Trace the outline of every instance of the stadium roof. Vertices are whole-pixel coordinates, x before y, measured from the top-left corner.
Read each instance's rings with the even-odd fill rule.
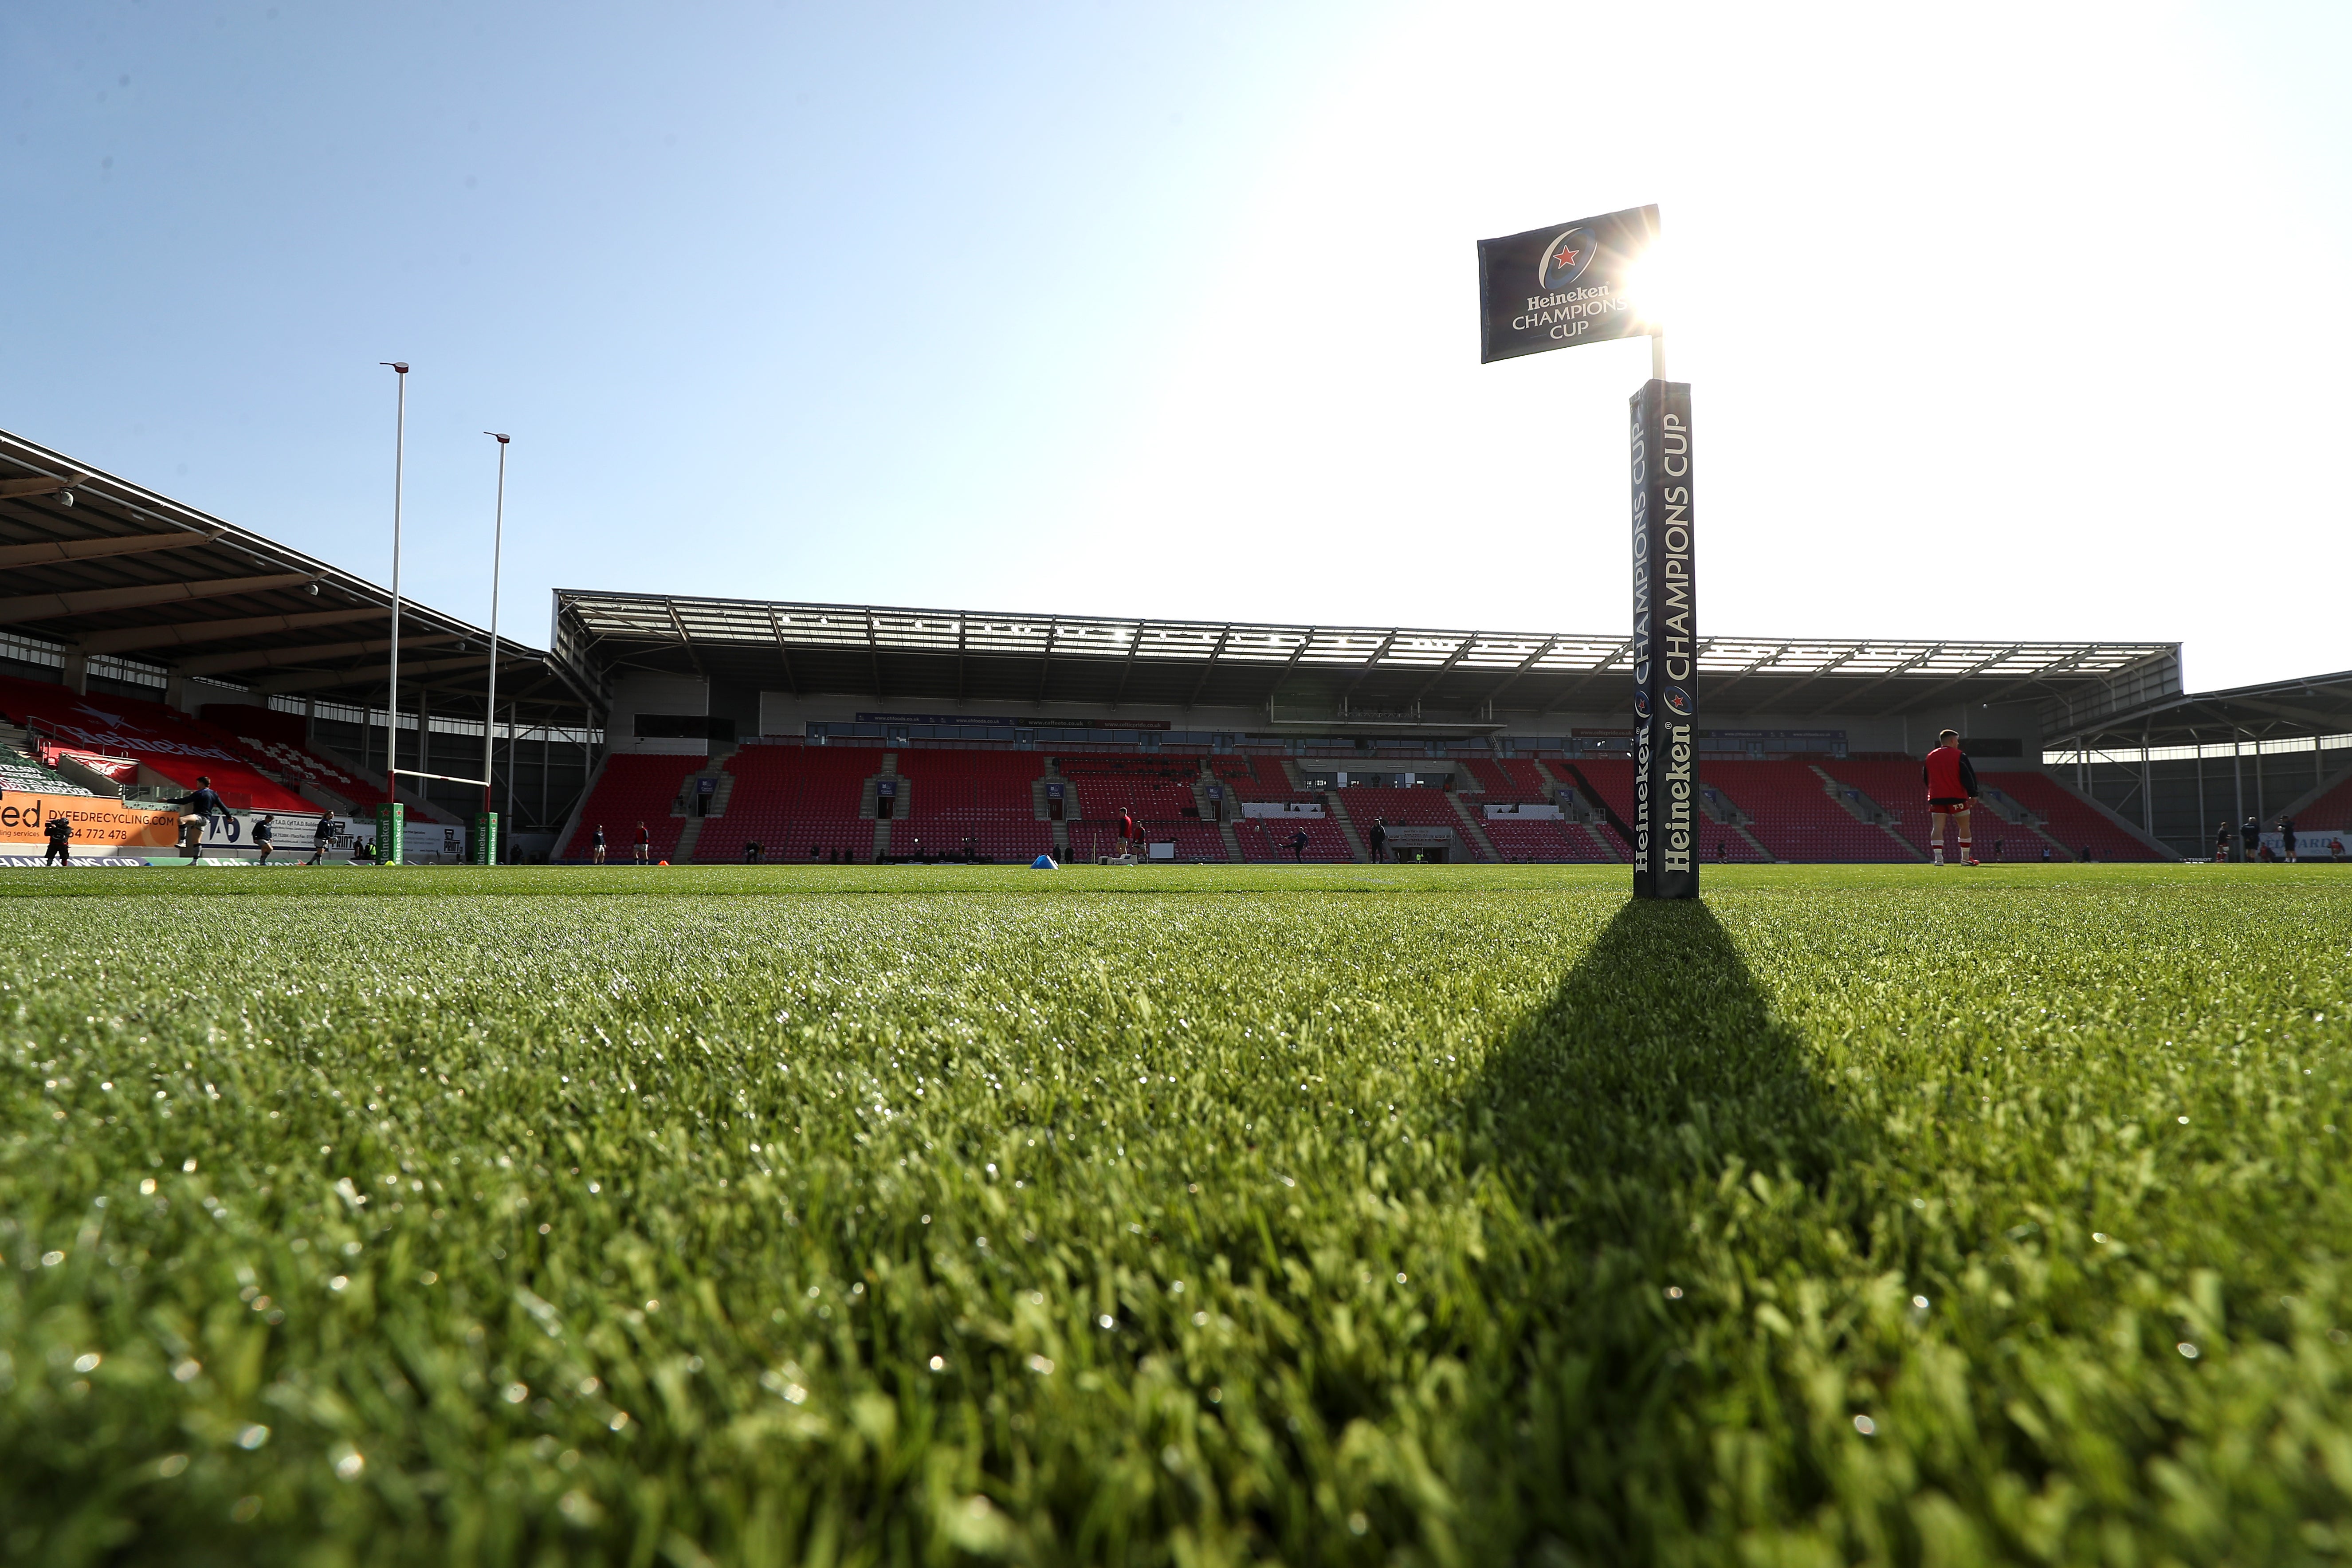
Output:
[[[2045,726],[2045,745],[2084,743],[2096,747],[2122,743],[2168,746],[2352,732],[2352,670],[2199,693],[2175,693],[2073,721]]]
[[[386,683],[390,591],[21,437],[0,432],[0,628],[64,647],[68,657],[112,656],[268,692],[353,704],[382,703]],[[481,716],[489,641],[488,632],[412,601],[403,606],[401,677],[404,709],[424,689],[436,716]],[[501,636],[500,708],[515,703],[526,723],[578,721],[589,706],[544,654]]]
[[[1496,714],[1613,709],[1630,684],[1630,640],[1621,634],[1574,634],[1213,622],[787,603],[558,589],[554,638],[558,660],[585,672],[635,669],[695,676],[802,694],[836,694],[882,700],[1267,709],[1274,702],[1364,715],[1368,724],[1493,725]],[[1709,716],[1797,711],[1870,718],[1968,702],[2052,701],[2087,712],[2179,691],[2179,644],[1716,637],[1703,641],[1699,662]],[[1297,719],[1296,723],[1328,729],[1333,719]]]

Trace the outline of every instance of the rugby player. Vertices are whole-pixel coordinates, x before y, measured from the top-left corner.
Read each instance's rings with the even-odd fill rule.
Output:
[[[1958,745],[1958,734],[1953,730],[1941,731],[1938,746],[1927,754],[1923,769],[1930,815],[1934,865],[1944,866],[1944,840],[1946,817],[1956,817],[1960,863],[1971,867],[1980,865],[1972,853],[1970,811],[1979,789],[1972,764]]]

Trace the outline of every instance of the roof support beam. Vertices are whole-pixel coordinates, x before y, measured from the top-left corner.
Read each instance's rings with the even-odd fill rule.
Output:
[[[1058,618],[1048,622],[1047,638],[1041,655],[1038,688],[1034,700],[1044,701],[1047,689],[1053,655],[1059,627]],[[877,671],[877,684],[878,692],[879,682]]]
[[[185,532],[76,539],[0,545],[0,568],[174,550],[212,542],[222,535]]]
[[[2015,656],[2021,645],[2012,644],[1978,663],[1960,674],[1945,681],[1927,691],[1910,699],[1903,710],[1906,712],[1919,712],[1947,694],[1961,687],[1988,669]]]
[[[202,656],[180,661],[172,668],[180,675],[194,676],[259,668],[299,668],[315,665],[320,660],[385,652],[392,647],[389,637],[328,644],[248,650]],[[408,637],[404,639],[404,646],[415,647],[458,643],[464,639],[454,634]]]
[[[1341,691],[1340,708],[1343,713],[1356,688],[1377,668],[1401,634],[1396,630],[1390,630]]]
[[[1864,645],[1858,644],[1844,650],[1819,668],[1809,674],[1785,691],[1777,695],[1772,700],[1784,706],[1811,685],[1832,673],[1861,654]]]
[[[89,475],[77,474],[67,478],[60,478],[40,475],[0,481],[0,499],[13,499],[56,494],[87,479]]]
[[[1413,702],[1417,706],[1428,693],[1472,651],[1480,634],[1474,630],[1467,635],[1454,651],[1432,673],[1430,677],[1414,694]]]
[[[1216,670],[1218,660],[1233,633],[1232,625],[1223,627],[1196,683],[1184,706],[1188,710],[1194,706],[1211,677]]]
[[[1853,711],[1853,704],[1890,682],[1895,680],[1940,653],[1946,645],[1940,642],[1931,645],[1910,658],[1871,678],[1852,691],[1834,700],[1823,710],[1824,716]]]
[[[1555,649],[1563,638],[1558,634],[1547,638],[1528,656],[1511,670],[1481,699],[1478,706],[1490,709],[1494,701]]]
[[[781,620],[774,607],[771,605],[768,610],[768,616],[784,672],[788,692],[796,698],[800,693],[797,679],[793,668],[790,646],[785,637]]]
[[[699,678],[708,682],[709,677],[673,600],[665,598],[664,605],[680,644]]]
[[[1129,630],[1129,643],[1118,681],[1109,705],[1115,710],[1123,699],[1125,688],[1137,660],[1146,623],[1138,621]]]
[[[1634,647],[1634,640],[1629,637],[1609,656],[1589,670],[1578,673],[1573,685],[1565,688],[1538,710],[1536,716],[1540,718],[1561,707],[1581,700],[1587,690],[1602,676],[1608,674],[1618,661],[1630,656]]]
[[[389,664],[337,671],[310,671],[272,678],[255,683],[253,690],[271,694],[383,681],[389,675]],[[486,670],[488,660],[486,654],[469,654],[457,658],[402,663],[404,679],[411,674],[422,677],[460,669]],[[508,665],[541,664],[543,655],[516,651],[504,654],[501,662]]]
[[[33,595],[0,599],[0,623],[23,623],[110,610],[254,593],[297,586],[317,580],[313,573],[280,573],[238,577]]]
[[[219,641],[247,636],[278,633],[382,617],[387,613],[383,605],[217,620],[181,622],[89,634],[79,639],[78,647],[86,654],[116,653],[151,648]]]

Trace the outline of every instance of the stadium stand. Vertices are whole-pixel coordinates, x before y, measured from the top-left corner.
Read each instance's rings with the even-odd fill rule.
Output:
[[[1487,818],[1483,825],[1489,840],[1505,861],[1543,863],[1601,863],[1611,859],[1585,826],[1555,819]]]
[[[93,792],[79,784],[69,782],[13,745],[0,741],[0,793],[24,793],[65,795],[90,795]]]
[[[0,676],[0,714],[40,739],[135,759],[143,768],[184,790],[193,790],[198,775],[207,775],[229,809],[316,815],[320,807],[264,774],[229,733],[162,703],[110,694],[100,697],[82,696],[59,686]]]
[[[685,820],[671,814],[684,780],[705,766],[706,758],[692,756],[655,755],[615,755],[608,758],[580,815],[578,825],[562,855],[572,860],[589,859],[594,829],[600,825],[605,829],[608,860],[625,862],[631,860],[635,826],[641,819],[647,827],[653,860],[668,859],[675,849]]]
[[[906,816],[892,830],[893,854],[961,854],[968,838],[978,855],[990,859],[1027,861],[1055,847],[1051,823],[1037,820],[1034,784],[1045,773],[1045,759],[1034,752],[926,750],[898,752],[896,770],[909,782]]]
[[[1294,858],[1287,842],[1296,832],[1305,832],[1308,840],[1302,858],[1309,862],[1353,862],[1355,858],[1335,821],[1328,818],[1285,817],[1277,818],[1244,818],[1234,825],[1246,862],[1289,861]]]
[[[1630,759],[1583,759],[1573,764],[1573,774],[1565,766],[1558,770],[1564,783],[1573,783],[1576,774],[1580,774],[1587,787],[1619,821],[1630,825],[1633,819],[1633,764]],[[1593,831],[1603,835],[1622,857],[1631,857],[1633,847],[1629,839],[1612,824],[1604,822],[1594,825]]]
[[[1362,831],[1368,831],[1376,818],[1385,819],[1391,826],[1427,826],[1460,829],[1461,822],[1446,792],[1434,788],[1389,788],[1352,786],[1334,792],[1345,803],[1351,821]]]
[[[1175,846],[1175,858],[1183,861],[1225,862],[1229,858],[1222,837],[1214,826],[1195,820],[1146,821],[1146,842],[1170,842]],[[1067,824],[1072,860],[1083,862],[1122,853],[1116,820],[1080,819]]]
[[[1465,861],[1479,861],[1486,858],[1476,840],[1466,831],[1448,793],[1436,787],[1400,788],[1353,786],[1332,792],[1342,804],[1360,837],[1367,840],[1376,820],[1383,820],[1391,826],[1405,826],[1442,827],[1453,830]]]
[[[1194,786],[1201,775],[1197,758],[1134,758],[1080,752],[1055,756],[1055,770],[1071,784],[1079,816],[1067,825],[1072,858],[1082,861],[1119,853],[1116,823],[1121,810],[1130,810],[1145,826],[1146,842],[1173,842],[1178,859],[1223,862],[1230,858],[1223,837],[1213,823],[1202,820]],[[1252,791],[1263,786],[1250,774],[1227,776],[1236,799],[1261,798]],[[1282,781],[1283,799],[1293,795],[1286,779]],[[1219,759],[1230,764],[1243,759]]]
[[[1522,758],[1464,758],[1464,764],[1477,791],[1492,801],[1551,802],[1554,791],[1536,760]],[[1465,785],[1461,793],[1472,793],[1470,786]]]
[[[875,837],[875,820],[861,815],[866,781],[883,770],[885,752],[862,747],[807,747],[792,742],[745,744],[720,764],[734,782],[723,816],[706,819],[696,843],[694,859],[703,863],[740,861],[747,842],[759,841],[767,862],[831,860],[837,850],[861,862],[872,858]]]
[[[2304,830],[2352,830],[2352,775],[2347,775],[2304,808],[2296,816],[2298,828]]]
[[[2044,823],[2042,831],[2058,845],[2063,854],[2076,858],[2085,847],[2099,861],[2155,861],[2164,858],[2093,806],[2040,771],[2021,770],[1980,775],[1979,784],[1996,784]],[[1980,843],[1988,837],[1984,829],[1972,825],[1972,831]]]
[[[235,738],[257,765],[290,782],[309,782],[350,802],[355,810],[370,811],[388,798],[382,786],[310,750],[305,742],[305,721],[299,716],[244,704],[206,704],[201,710],[202,719]]]
[[[1073,753],[1055,757],[1056,771],[1072,784],[1084,818],[1115,819],[1123,808],[1147,822],[1176,821],[1198,815],[1192,784],[1198,776],[1198,766],[1188,760],[1161,760]]]
[[[1317,792],[1301,790],[1293,784],[1279,757],[1264,755],[1217,756],[1210,760],[1213,773],[1227,784],[1235,800],[1246,801],[1313,802],[1322,798]]]
[[[1807,763],[1792,761],[1707,761],[1701,767],[1702,783],[1716,789],[1753,819],[1747,831],[1777,860],[1808,862],[1907,863],[1916,858],[1881,828],[1856,818],[1830,794],[1830,782]],[[1703,849],[1711,856],[1715,838],[1703,836]],[[1717,824],[1706,823],[1706,835],[1717,832]]]

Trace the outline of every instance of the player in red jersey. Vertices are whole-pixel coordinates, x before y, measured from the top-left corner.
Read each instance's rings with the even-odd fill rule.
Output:
[[[1934,865],[1944,865],[1944,824],[1947,817],[1956,817],[1960,863],[1972,867],[1980,864],[1971,852],[1970,811],[1979,792],[1977,776],[1969,760],[1958,745],[1958,734],[1948,729],[1939,734],[1939,745],[1927,755],[1923,771],[1930,814]]]

